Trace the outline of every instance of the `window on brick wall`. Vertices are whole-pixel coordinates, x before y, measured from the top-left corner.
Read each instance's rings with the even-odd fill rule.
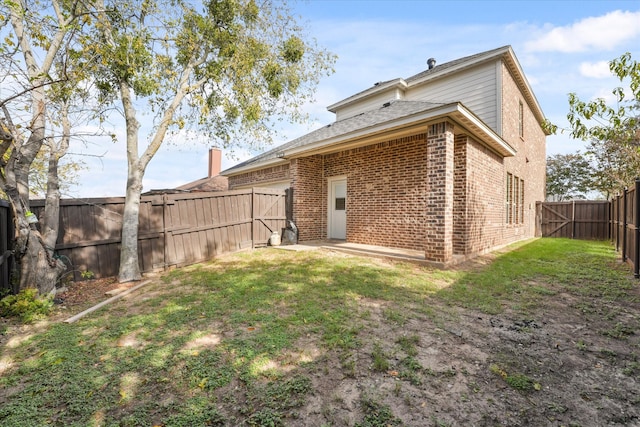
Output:
[[[520,224],[524,224],[524,180],[520,178],[520,198],[519,202],[520,208],[520,216],[519,220]]]
[[[518,129],[519,135],[522,139],[524,136],[524,109],[523,102],[519,100],[518,121]]]
[[[508,224],[524,224],[524,180],[510,173],[507,173],[506,186],[505,190],[506,194],[505,209],[505,222]]]
[[[513,196],[512,192],[513,186],[512,182],[513,180],[513,176],[511,173],[507,173],[506,188],[506,207],[505,211],[506,215],[506,223],[508,224],[512,223],[512,202]]]

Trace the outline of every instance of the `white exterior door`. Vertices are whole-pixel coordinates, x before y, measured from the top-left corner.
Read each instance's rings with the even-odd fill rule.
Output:
[[[346,179],[336,179],[329,182],[329,201],[328,205],[329,209],[328,216],[329,216],[328,227],[328,237],[332,239],[346,239],[346,207],[347,183]]]

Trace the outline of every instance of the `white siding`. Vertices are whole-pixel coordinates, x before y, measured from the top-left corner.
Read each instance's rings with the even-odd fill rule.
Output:
[[[395,100],[402,99],[402,91],[396,88],[389,88],[389,89],[358,102],[348,105],[336,110],[336,121],[344,120],[344,119],[355,116],[363,112],[381,108],[384,103]]]
[[[500,134],[498,127],[498,84],[497,80],[499,62],[492,62],[472,69],[448,76],[410,88],[406,94],[405,100],[430,102],[447,104],[453,102],[461,102],[496,132]]]

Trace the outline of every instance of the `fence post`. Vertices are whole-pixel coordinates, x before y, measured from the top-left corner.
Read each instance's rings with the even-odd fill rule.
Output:
[[[619,229],[620,215],[620,196],[618,195],[615,199],[615,218],[613,222],[613,227],[615,227],[611,230],[615,233],[616,242],[615,243],[616,247],[616,250],[620,250],[620,233]]]
[[[635,228],[634,237],[634,278],[640,278],[640,178],[636,178],[635,183],[635,191],[634,196],[635,200],[634,213],[634,224]]]
[[[255,234],[256,226],[256,210],[255,212],[256,207],[255,198],[256,198],[255,191],[255,187],[252,187],[251,192],[251,241],[252,249],[255,249],[255,238],[256,232]]]
[[[622,239],[622,260],[624,263],[627,259],[626,252],[627,254],[627,225],[628,227],[627,218],[627,188],[625,187],[623,191],[623,210],[622,215],[623,221],[622,234],[623,232]]]
[[[167,194],[163,194],[162,197],[163,205],[162,203],[163,211],[162,215],[163,219],[163,231],[162,229],[164,242],[163,255],[163,270],[166,270],[168,266],[168,252],[169,248],[168,235],[168,228],[167,224],[168,216],[168,198]]]
[[[572,227],[571,238],[574,239],[575,239],[576,226],[576,204],[574,199],[572,202],[572,220],[571,218],[572,223]]]

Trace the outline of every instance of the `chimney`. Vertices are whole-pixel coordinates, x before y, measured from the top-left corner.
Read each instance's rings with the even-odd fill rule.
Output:
[[[436,62],[435,58],[429,58],[427,61],[429,71],[435,67],[436,63]]]
[[[210,178],[219,175],[221,168],[221,150],[217,148],[209,148],[209,154],[208,177]]]

